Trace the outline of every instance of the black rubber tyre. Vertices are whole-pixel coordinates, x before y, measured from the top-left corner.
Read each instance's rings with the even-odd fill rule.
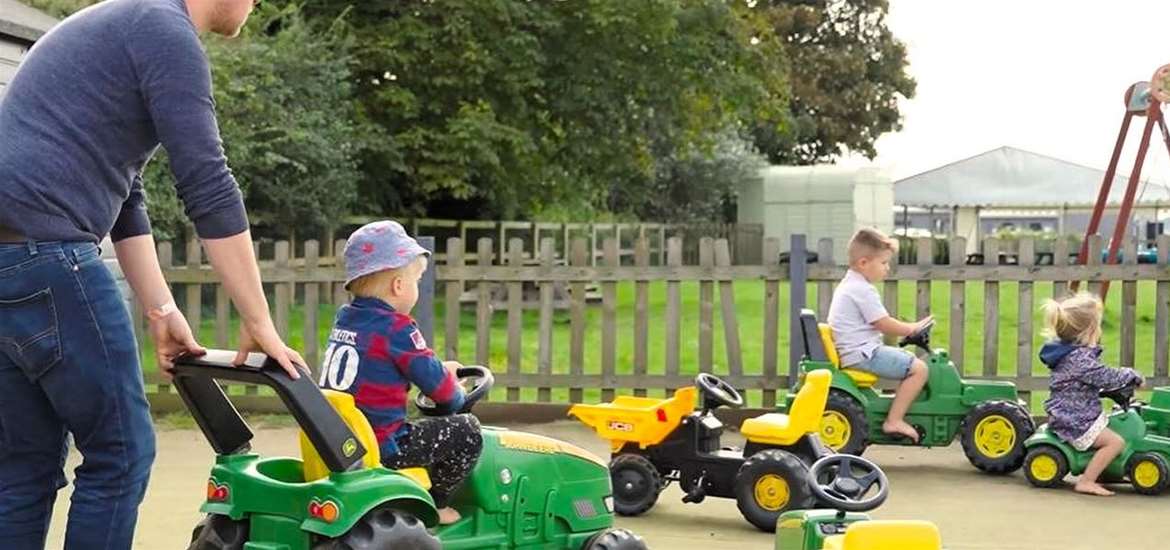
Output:
[[[860,403],[850,395],[840,390],[830,390],[821,425],[820,440],[828,447],[838,453],[860,456],[864,453],[869,444],[869,429],[867,417]],[[842,443],[841,423],[846,423],[848,432]]]
[[[385,550],[398,548],[416,550],[442,550],[441,542],[427,531],[426,526],[411,514],[388,507],[380,507],[366,514],[350,531],[338,538],[321,541],[313,546],[311,550]]]
[[[777,449],[768,449],[754,454],[746,460],[737,473],[734,490],[738,508],[745,519],[762,531],[775,532],[777,520],[782,513],[796,509],[807,509],[814,506],[815,500],[809,487],[810,477],[808,466],[792,453]]]
[[[971,464],[982,471],[995,474],[1007,474],[1016,471],[1024,464],[1026,453],[1024,442],[1035,432],[1035,423],[1029,414],[1018,404],[1006,401],[988,401],[975,406],[963,419],[960,425],[960,439],[963,450]]]
[[[192,533],[192,541],[187,550],[241,550],[248,541],[248,535],[249,525],[247,520],[235,521],[226,516],[215,514],[209,514],[197,524]]]
[[[609,464],[614,500],[614,511],[621,516],[636,516],[644,513],[654,506],[664,485],[660,472],[647,458],[639,454],[625,453],[614,457]]]
[[[1064,478],[1068,475],[1069,471],[1068,461],[1060,450],[1050,445],[1041,445],[1028,452],[1025,458],[1023,466],[1025,477],[1033,486],[1040,488],[1052,488],[1062,486]]]
[[[1145,495],[1158,495],[1166,491],[1170,484],[1170,469],[1165,458],[1160,454],[1149,452],[1135,453],[1129,461],[1126,468],[1127,476],[1136,492]]]
[[[590,539],[581,550],[648,550],[647,546],[642,538],[625,529],[620,529],[612,528],[601,532]]]

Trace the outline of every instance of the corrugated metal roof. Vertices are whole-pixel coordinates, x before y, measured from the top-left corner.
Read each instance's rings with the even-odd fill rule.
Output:
[[[0,0],[0,35],[7,35],[31,42],[36,40],[54,26],[58,20],[41,11],[16,0]]]
[[[1005,146],[916,175],[895,182],[895,203],[901,205],[926,206],[1000,206],[1017,207],[1030,206],[1091,205],[1095,203],[1099,189],[1105,175],[1104,171],[1040,154]],[[1170,186],[1145,174],[1137,189],[1137,202],[1144,204],[1170,203]],[[1122,166],[1110,189],[1109,204],[1119,204],[1123,198],[1132,166]]]

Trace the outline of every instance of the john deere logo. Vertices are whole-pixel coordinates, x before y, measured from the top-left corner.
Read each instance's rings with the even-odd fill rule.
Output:
[[[347,458],[352,456],[356,453],[357,449],[357,442],[352,438],[348,438],[343,444],[342,449],[343,453]]]

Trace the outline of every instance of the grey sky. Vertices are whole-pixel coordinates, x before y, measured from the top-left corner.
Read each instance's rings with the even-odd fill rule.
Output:
[[[1170,62],[1170,2],[1154,0],[1065,1],[1045,0],[891,0],[889,26],[908,45],[911,73],[918,81],[917,97],[903,103],[904,129],[879,139],[877,163],[889,167],[895,178],[902,178],[1003,145],[1009,145],[1103,169],[1107,164],[1124,112],[1123,93],[1132,82],[1149,79],[1159,66]],[[1145,173],[1165,182],[1170,165],[1167,151],[1156,134]],[[1123,167],[1128,174],[1143,119],[1132,128]],[[859,159],[847,159],[846,164],[856,164]]]

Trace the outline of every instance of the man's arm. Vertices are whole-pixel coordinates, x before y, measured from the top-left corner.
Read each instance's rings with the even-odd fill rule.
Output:
[[[247,217],[239,188],[227,165],[215,115],[209,64],[195,30],[187,18],[163,5],[146,4],[141,16],[129,24],[134,36],[128,39],[127,48],[139,79],[139,87],[161,143],[168,153],[178,195],[204,246],[212,265],[242,316],[240,349],[236,361],[243,362],[248,352],[261,350],[277,361],[296,379],[300,374],[294,364],[305,363],[298,353],[284,345],[272,324],[253,252]]]
[[[258,265],[254,258],[250,230],[229,237],[214,239],[203,239],[203,244],[211,264],[221,279],[223,285],[242,317],[240,350],[236,358],[236,363],[244,363],[249,351],[262,350],[280,363],[293,378],[299,378],[298,370],[294,365],[304,366],[305,362],[298,352],[285,346],[276,331],[270,315],[266,298],[264,294]]]
[[[151,336],[155,343],[157,361],[164,375],[168,376],[175,357],[184,353],[200,355],[206,352],[195,340],[184,316],[174,307],[173,298],[162,274],[155,250],[154,238],[148,233],[114,241],[116,255],[123,273],[149,318]]]

